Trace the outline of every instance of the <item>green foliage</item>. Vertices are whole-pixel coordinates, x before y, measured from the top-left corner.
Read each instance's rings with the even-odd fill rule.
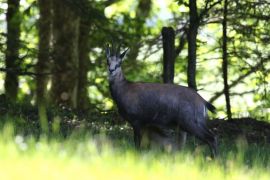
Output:
[[[106,65],[104,49],[106,43],[121,44],[122,48],[130,47],[130,51],[123,65],[123,69],[128,79],[134,81],[161,82],[162,68],[162,44],[160,33],[162,26],[172,26],[176,31],[176,46],[179,45],[181,36],[188,29],[188,0],[165,1],[160,4],[152,1],[150,10],[139,8],[139,1],[118,0],[112,1],[64,0],[80,17],[85,26],[89,26],[89,42],[90,50],[89,55],[90,59],[88,76],[89,94],[91,106],[103,110],[113,109],[108,86]],[[265,120],[269,117],[270,91],[269,87],[270,75],[269,52],[268,54],[270,27],[268,21],[270,12],[269,3],[263,3],[242,0],[229,2],[228,31],[229,75],[229,85],[251,70],[254,71],[231,88],[232,109],[234,116],[240,116],[244,114],[263,115]],[[221,70],[221,35],[222,5],[216,1],[211,0],[207,1],[198,1],[198,12],[201,13],[215,3],[218,3],[207,11],[201,19],[198,38],[197,65],[197,78],[199,93],[207,100],[223,89]],[[21,41],[20,56],[21,60],[20,69],[24,72],[34,72],[37,59],[37,45],[38,41],[37,22],[39,15],[36,1],[28,0],[21,3],[20,16],[22,20],[21,29]],[[27,103],[35,103],[35,76],[21,75],[20,81],[19,101]],[[175,72],[175,83],[186,86],[187,52],[187,44],[176,59]],[[4,69],[5,35],[6,30],[3,25],[5,21],[6,2],[0,2],[0,34],[0,67]],[[213,103],[219,108],[219,117],[224,117],[225,103],[222,95]],[[4,71],[0,76],[0,85],[3,85],[4,77]],[[3,86],[0,86],[0,92],[3,92]],[[251,68],[259,64],[255,70]],[[142,16],[145,12],[146,16]]]

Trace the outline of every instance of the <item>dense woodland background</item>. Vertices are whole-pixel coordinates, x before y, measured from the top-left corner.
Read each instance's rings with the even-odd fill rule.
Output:
[[[104,50],[107,43],[118,45],[123,49],[129,47],[130,51],[123,65],[123,69],[127,78],[132,81],[159,82],[172,82],[194,88],[207,100],[214,104],[219,109],[216,117],[228,119],[248,116],[267,121],[270,121],[270,60],[270,23],[270,2],[266,0],[203,0],[140,0],[136,1],[124,0],[31,0],[5,0],[0,2],[0,94],[1,114],[12,113],[20,117],[20,113],[25,113],[28,119],[42,125],[46,130],[47,122],[54,118],[54,111],[68,110],[82,116],[90,122],[110,113],[112,118],[117,120],[116,108],[111,99],[108,86],[105,54]],[[61,116],[59,121],[64,121]]]
[[[265,0],[0,0],[0,179],[79,179],[156,179],[223,179],[270,179],[270,41],[270,0]],[[174,83],[196,89],[200,95],[217,107],[217,114],[211,114],[208,125],[218,138],[218,157],[211,159],[209,148],[188,133],[186,146],[179,151],[174,151],[171,147],[178,147],[179,141],[176,131],[152,131],[157,138],[149,138],[150,145],[137,151],[134,147],[132,129],[119,115],[109,93],[107,67],[105,50],[107,44],[121,45],[121,50],[130,48],[122,67],[127,79],[131,81]],[[142,142],[147,138],[147,131],[142,136]]]

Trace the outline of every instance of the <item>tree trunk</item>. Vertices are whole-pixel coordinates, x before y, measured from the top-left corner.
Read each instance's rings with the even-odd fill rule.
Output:
[[[37,102],[40,103],[45,103],[47,97],[46,96],[46,92],[47,94],[46,87],[48,78],[47,76],[49,75],[44,75],[44,74],[49,72],[50,54],[50,48],[51,50],[50,44],[52,36],[52,23],[51,19],[52,17],[51,4],[51,0],[39,0],[38,2],[40,13],[40,17],[38,22],[39,30],[39,42],[38,46],[39,46],[38,56],[38,60],[36,66],[36,73],[40,75],[37,75]]]
[[[166,83],[173,83],[174,79],[174,73],[175,55],[175,33],[173,28],[171,27],[164,27],[162,28],[163,52],[164,50],[163,57],[163,82]]]
[[[20,28],[21,18],[19,12],[20,0],[7,0],[8,6],[6,18],[7,24],[7,45],[5,63],[7,71],[5,79],[5,83],[4,85],[7,98],[13,102],[15,102],[17,98],[18,90],[18,76],[17,71],[20,67],[19,53],[20,43]]]
[[[163,82],[165,83],[169,83],[173,84],[174,82],[174,67],[176,55],[175,42],[175,32],[173,28],[171,27],[164,27],[162,28],[163,52],[164,50],[163,57]],[[186,142],[187,133],[177,128],[177,141],[180,143],[178,144],[180,149],[184,147]],[[151,132],[154,134],[157,132]],[[182,49],[178,50],[181,51],[181,50]],[[151,140],[154,141],[154,140],[155,139]],[[180,47],[181,49],[181,44]]]
[[[197,7],[196,0],[189,0],[189,13],[190,21],[188,33],[187,37],[188,39],[188,65],[187,74],[188,86],[196,90],[197,90],[196,81],[196,53],[197,47],[196,42],[199,24],[199,19],[197,11]]]
[[[143,34],[144,25],[147,17],[149,17],[149,15],[151,11],[152,4],[152,0],[139,0],[138,5],[136,11],[136,35],[135,33],[136,37],[134,39],[137,41],[133,43],[129,53],[128,52],[128,56],[131,58],[129,59],[136,59],[139,53],[139,50],[141,46],[141,44],[139,43]],[[134,61],[135,63],[137,62],[135,61]]]
[[[78,106],[77,108],[81,110],[87,109],[89,105],[88,91],[88,87],[87,74],[89,70],[90,61],[89,56],[90,47],[89,40],[90,24],[89,20],[81,20],[80,25],[79,47],[79,54],[78,83],[78,90],[77,94],[78,102]]]
[[[79,27],[79,23],[80,19],[78,16],[64,0],[53,1],[53,13],[54,11],[53,20],[53,59],[54,65],[53,69],[52,86],[51,90],[52,92],[52,98],[56,105],[64,105],[69,107],[76,108],[77,106],[78,66],[78,49]]]
[[[223,52],[223,57],[222,68],[223,72],[224,88],[224,93],[226,102],[226,106],[228,119],[231,119],[231,113],[230,98],[228,82],[228,63],[227,46],[227,3],[228,5],[227,0],[224,0],[224,4],[223,19],[222,26],[223,24],[223,48],[222,46]]]
[[[47,105],[47,88],[48,76],[44,74],[50,71],[49,67],[50,57],[50,43],[52,35],[52,24],[51,20],[52,16],[52,9],[51,0],[38,0],[38,4],[40,12],[40,17],[38,22],[39,38],[39,43],[38,60],[36,66],[36,73],[38,74],[36,78],[36,88],[37,102],[40,124],[42,129],[44,133],[48,133],[48,125],[46,109]]]

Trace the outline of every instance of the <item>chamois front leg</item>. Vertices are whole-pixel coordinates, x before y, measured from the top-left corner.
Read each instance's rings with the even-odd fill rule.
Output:
[[[187,134],[188,133],[182,130],[179,130],[178,128],[178,132],[179,144],[179,149],[183,149],[186,143]]]
[[[135,147],[136,149],[140,149],[141,143],[141,136],[142,138],[140,127],[135,126],[134,128],[133,126],[134,135],[134,139]]]
[[[187,133],[186,131],[182,130],[180,126],[178,125],[176,129],[176,133],[177,137],[176,137],[178,149],[180,150],[183,149],[186,143]]]

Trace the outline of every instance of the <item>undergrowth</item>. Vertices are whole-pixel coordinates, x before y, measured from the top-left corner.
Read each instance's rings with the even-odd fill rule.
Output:
[[[215,159],[210,158],[210,152],[207,146],[206,146],[195,138],[189,135],[186,147],[180,151],[174,152],[169,152],[158,149],[143,149],[139,151],[135,150],[133,142],[133,134],[129,125],[119,119],[115,112],[95,113],[96,112],[80,113],[75,113],[67,109],[62,109],[48,112],[49,128],[49,133],[45,135],[41,133],[36,110],[32,108],[0,107],[0,179],[106,179],[110,178],[125,179],[223,179],[270,179],[270,147],[269,143],[248,143],[246,139],[238,136],[234,138],[232,133],[228,138],[223,136],[219,138],[219,156]]]
[[[199,143],[191,137],[189,142],[186,148],[179,152],[166,152],[159,150],[152,149],[138,151],[134,150],[133,143],[130,136],[123,136],[119,135],[118,138],[111,136],[121,129],[116,130],[112,133],[108,131],[97,133],[76,130],[67,137],[60,136],[50,137],[42,135],[38,137],[29,134],[25,136],[21,134],[17,134],[10,122],[3,127],[0,134],[0,179],[106,179],[110,178],[129,179],[189,179],[187,178],[197,179],[269,179],[270,160],[269,155],[270,149],[269,145],[249,145],[239,139],[237,144],[231,144],[225,141],[221,141],[219,145],[219,156],[215,159],[211,159],[208,155],[208,148]]]

